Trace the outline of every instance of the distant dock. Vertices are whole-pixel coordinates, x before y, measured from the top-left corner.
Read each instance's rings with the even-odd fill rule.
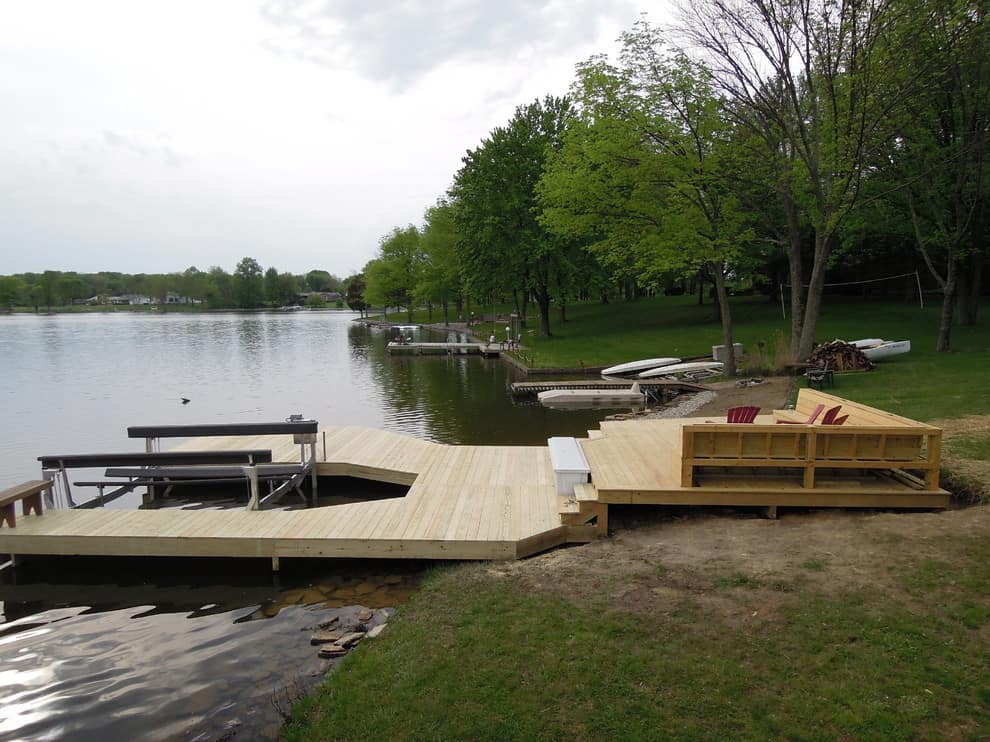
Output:
[[[390,354],[408,354],[412,355],[441,354],[451,355],[468,354],[479,354],[486,357],[498,357],[506,345],[495,343],[426,342],[405,342],[401,343],[393,341],[388,343],[387,349]]]

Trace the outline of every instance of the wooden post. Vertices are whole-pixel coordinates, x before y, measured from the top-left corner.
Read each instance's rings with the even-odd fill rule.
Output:
[[[247,510],[259,510],[259,490],[257,466],[243,466],[242,470],[249,480],[250,492],[250,497]]]
[[[271,557],[272,567],[272,571],[276,573],[280,571],[280,557],[276,556]]]

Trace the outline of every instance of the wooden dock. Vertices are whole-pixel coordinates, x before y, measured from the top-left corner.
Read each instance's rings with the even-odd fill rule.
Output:
[[[390,354],[409,354],[413,355],[440,354],[452,355],[469,354],[478,354],[488,357],[498,356],[506,344],[496,343],[468,343],[446,342],[397,342],[393,341],[388,343],[387,349]]]
[[[674,395],[672,393],[710,391],[711,387],[687,381],[659,379],[640,380],[636,379],[624,380],[600,379],[530,381],[512,383],[510,388],[514,396],[536,396],[540,393],[546,391],[589,389],[614,390],[630,389],[633,383],[638,383],[641,391],[658,393],[665,399]]]
[[[749,424],[690,418],[607,422],[578,442],[589,465],[591,482],[574,486],[573,495],[558,495],[547,446],[450,446],[380,430],[353,427],[321,428],[317,438],[317,473],[323,476],[349,476],[409,486],[406,496],[296,510],[59,509],[17,517],[16,527],[0,527],[0,553],[72,555],[266,557],[277,567],[280,557],[396,557],[438,559],[515,559],[569,542],[585,542],[607,532],[609,504],[934,508],[947,507],[950,494],[939,486],[941,430],[819,392],[801,389],[796,412],[776,411]],[[271,449],[274,462],[297,462],[300,450],[290,434],[195,439],[171,450]],[[779,417],[802,416],[815,404],[841,404],[850,421],[844,425],[776,425]]]
[[[19,517],[17,527],[0,529],[0,553],[177,556],[282,557],[392,557],[443,559],[516,559],[571,541],[588,541],[594,537],[593,525],[563,526],[546,446],[446,446],[380,430],[346,427],[321,430],[318,446],[319,475],[346,475],[411,486],[404,497],[288,511],[204,510],[151,509],[147,510],[50,510],[40,516]],[[298,461],[298,447],[289,435],[225,438],[201,438],[176,448],[216,449],[248,447],[272,448],[274,461]],[[327,458],[322,455],[325,431]]]

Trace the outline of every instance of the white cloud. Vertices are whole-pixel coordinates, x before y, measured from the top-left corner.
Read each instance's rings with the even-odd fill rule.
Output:
[[[0,35],[0,273],[48,269],[147,272],[222,265],[229,270],[246,254],[283,270],[302,271],[319,266],[341,274],[361,268],[391,226],[420,222],[422,213],[449,185],[464,152],[509,118],[516,106],[548,93],[565,93],[576,62],[603,50],[638,16],[627,0],[556,2],[445,0],[438,3],[270,0],[254,7],[239,0],[132,2],[128,0],[36,0],[5,8]]]

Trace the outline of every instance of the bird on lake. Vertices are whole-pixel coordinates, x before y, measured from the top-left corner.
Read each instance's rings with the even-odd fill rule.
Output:
[[[188,404],[190,401],[190,399],[183,397],[181,397],[181,403],[184,405]]]

